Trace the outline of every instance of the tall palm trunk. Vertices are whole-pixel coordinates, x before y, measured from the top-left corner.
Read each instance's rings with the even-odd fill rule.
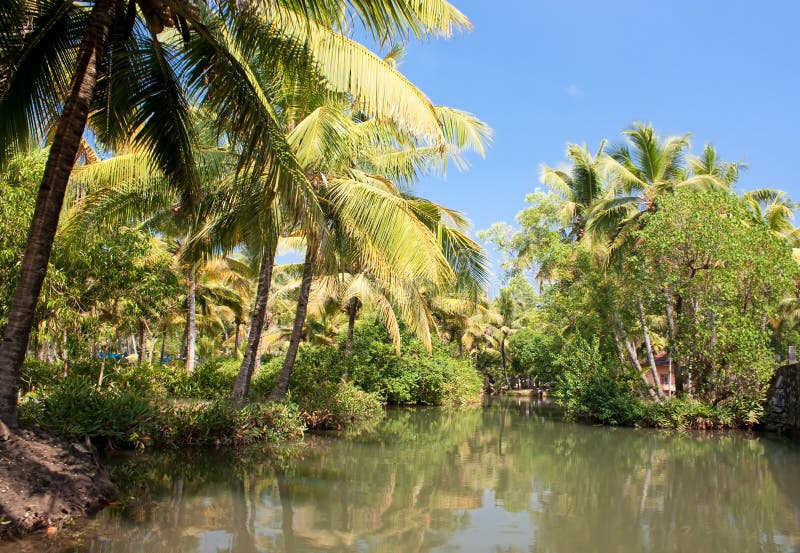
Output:
[[[511,385],[508,374],[507,367],[506,354],[505,345],[506,337],[506,333],[501,330],[503,335],[501,339],[500,347],[502,368],[503,370],[504,379],[509,390],[511,389]]]
[[[242,321],[237,317],[235,320],[235,325],[234,348],[234,358],[238,358],[239,351],[240,345],[240,333]]]
[[[116,0],[96,0],[77,56],[75,71],[55,134],[37,196],[36,204],[29,231],[21,269],[8,315],[8,320],[0,347],[0,419],[12,428],[17,425],[17,405],[20,373],[26,350],[38,299],[45,276],[67,184],[79,149],[97,79],[97,65],[104,52],[116,7]]]
[[[186,346],[185,365],[186,371],[190,373],[194,372],[196,363],[195,358],[196,340],[197,336],[196,319],[196,272],[193,267],[188,274],[188,290],[186,304],[187,311],[186,328]]]
[[[235,407],[240,407],[244,405],[247,399],[252,376],[255,370],[256,363],[260,360],[260,343],[265,321],[274,263],[275,250],[273,249],[262,259],[258,280],[257,290],[247,343],[240,369],[235,382],[233,392],[233,399]],[[238,324],[237,326],[236,350],[238,353]]]
[[[355,322],[361,305],[360,299],[356,297],[352,297],[348,302],[348,305],[346,310],[348,314],[348,331],[344,354],[346,358],[352,357],[352,352],[354,329]]]
[[[649,365],[655,388],[659,397],[663,399],[664,394],[656,364],[650,339],[648,327],[646,321],[646,316],[643,304],[640,300],[638,303],[638,309],[645,347]]]
[[[142,365],[146,354],[146,344],[147,340],[146,335],[146,323],[143,317],[139,322],[139,341],[138,348],[137,365]]]
[[[348,302],[347,308],[345,310],[348,314],[348,330],[344,353],[345,358],[348,359],[352,356],[352,352],[354,331],[354,327],[357,316],[361,306],[361,302],[359,298],[353,296]],[[346,382],[349,378],[349,365],[345,365],[345,369],[341,379]]]
[[[162,328],[161,337],[161,345],[159,363],[164,363],[164,360],[166,352],[166,346],[167,338],[166,325]]]
[[[269,400],[275,402],[283,400],[288,390],[289,380],[292,372],[301,338],[307,311],[310,289],[312,284],[314,264],[318,245],[314,239],[309,239],[304,264],[304,270],[300,287],[296,314],[289,344],[283,366],[275,386],[269,396]]]

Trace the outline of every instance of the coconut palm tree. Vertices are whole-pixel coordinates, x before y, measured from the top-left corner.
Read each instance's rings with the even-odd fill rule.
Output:
[[[606,192],[595,204],[588,215],[587,230],[595,236],[608,236],[610,250],[616,249],[627,243],[640,227],[643,215],[656,209],[659,197],[680,187],[690,187],[702,189],[729,188],[729,183],[724,179],[730,176],[729,171],[718,172],[716,165],[696,173],[687,171],[685,162],[690,143],[688,135],[663,138],[656,134],[652,126],[638,123],[623,132],[628,142],[612,146],[600,162],[601,168],[608,176],[611,185]]]
[[[344,2],[320,0],[285,0],[260,11],[261,1],[209,3],[193,0],[96,0],[88,5],[12,0],[0,6],[0,110],[4,115],[0,131],[4,148],[0,149],[0,162],[31,140],[38,141],[44,130],[54,126],[53,143],[39,191],[20,274],[0,349],[0,419],[15,426],[18,380],[70,173],[77,155],[90,113],[102,140],[110,145],[134,135],[136,143],[151,150],[155,164],[176,188],[185,192],[196,185],[185,87],[224,114],[237,104],[236,142],[249,145],[247,163],[268,167],[272,176],[302,187],[303,176],[287,146],[268,101],[245,61],[257,42],[262,61],[294,67],[325,67],[332,86],[344,84],[356,94],[367,89],[378,92],[373,98],[395,97],[402,80],[396,80],[391,94],[381,94],[378,81],[345,71],[353,57],[337,56],[334,50],[336,34],[323,31],[342,28],[353,14],[381,39],[410,33],[415,35],[442,34],[470,25],[464,16],[444,1]],[[421,123],[410,111],[391,107],[410,124]],[[273,16],[258,27],[252,26],[253,17]],[[214,91],[211,85],[229,87],[226,95]],[[308,53],[314,48],[320,53],[312,64]],[[434,128],[435,115],[430,113],[426,127]],[[317,31],[317,35],[297,33],[298,29]],[[254,27],[264,31],[254,42]],[[249,24],[237,26],[242,18]],[[385,104],[370,106],[380,110]]]
[[[565,227],[569,228],[569,235],[576,240],[580,241],[584,234],[586,227],[588,214],[603,194],[605,186],[601,172],[600,162],[603,158],[606,142],[604,139],[593,156],[585,145],[569,144],[567,148],[567,158],[571,163],[571,167],[567,170],[555,169],[543,164],[540,169],[540,181],[562,197],[561,214],[562,221]]]

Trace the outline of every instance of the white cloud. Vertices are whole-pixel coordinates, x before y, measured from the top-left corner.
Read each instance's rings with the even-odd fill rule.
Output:
[[[584,91],[575,84],[571,84],[565,88],[564,91],[568,96],[573,98],[580,97],[584,96]]]

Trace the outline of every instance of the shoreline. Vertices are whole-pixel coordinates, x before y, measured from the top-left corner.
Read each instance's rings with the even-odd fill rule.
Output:
[[[58,532],[64,525],[92,514],[109,504],[115,498],[115,489],[108,474],[92,450],[77,443],[69,443],[40,429],[28,427],[20,428],[4,437],[0,442],[0,531],[0,541],[19,539],[39,530],[44,530],[49,534]]]

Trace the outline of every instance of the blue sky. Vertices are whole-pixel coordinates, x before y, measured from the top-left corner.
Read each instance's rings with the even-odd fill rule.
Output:
[[[543,162],[553,165],[563,161],[566,142],[586,143],[594,149],[603,137],[619,141],[619,132],[633,121],[651,122],[662,135],[692,133],[693,151],[699,152],[704,142],[713,142],[724,159],[747,161],[749,168],[740,181],[740,190],[767,186],[783,189],[800,201],[800,176],[794,171],[800,151],[800,110],[799,105],[800,3],[786,0],[755,3],[751,1],[673,0],[667,2],[607,0],[603,2],[570,0],[450,0],[473,22],[474,30],[449,39],[411,43],[400,69],[436,103],[449,105],[473,112],[494,127],[495,141],[485,160],[475,159],[468,173],[450,172],[445,180],[429,178],[416,188],[417,192],[467,213],[478,230],[496,221],[511,221],[523,205],[524,196],[538,186],[538,165]]]

